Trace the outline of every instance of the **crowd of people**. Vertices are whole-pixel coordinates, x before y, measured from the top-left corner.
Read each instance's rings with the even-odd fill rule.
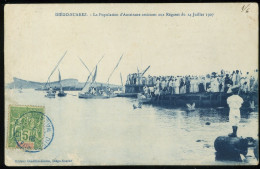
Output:
[[[166,94],[183,94],[188,93],[211,92],[221,92],[230,93],[232,87],[239,87],[241,93],[247,93],[251,91],[255,91],[258,90],[258,71],[257,69],[250,73],[248,72],[243,72],[239,70],[235,70],[231,72],[226,71],[222,70],[218,73],[217,72],[213,72],[204,76],[192,76],[188,75],[184,76],[152,76],[148,75],[148,77],[141,76],[141,74],[135,73],[127,75],[126,85],[141,85],[145,87],[143,87],[144,93],[155,94],[155,95]]]

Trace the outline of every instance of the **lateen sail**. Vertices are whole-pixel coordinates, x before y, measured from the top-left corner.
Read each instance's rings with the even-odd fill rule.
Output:
[[[95,72],[92,78],[92,82],[85,85],[85,86],[82,90],[81,92],[84,93],[88,92],[89,89],[91,85],[95,82],[97,74],[97,67],[96,65]],[[89,79],[91,75],[91,73],[88,78]],[[87,81],[88,81],[88,80],[87,79]]]
[[[95,72],[92,78],[92,83],[94,83],[96,79],[97,73],[97,65],[95,71]]]
[[[95,70],[93,69],[91,73],[90,73],[84,86],[81,92],[79,93],[86,93],[88,90],[90,86],[89,82],[88,84],[89,79],[92,74],[92,72]],[[96,65],[96,70],[97,68],[97,66],[103,58],[105,56],[102,56],[102,57],[98,62]],[[93,81],[93,78],[92,79]]]

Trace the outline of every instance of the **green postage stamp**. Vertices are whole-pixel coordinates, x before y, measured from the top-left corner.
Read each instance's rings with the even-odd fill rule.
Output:
[[[44,107],[40,106],[24,106],[10,105],[9,108],[8,130],[7,145],[8,148],[18,148],[23,149],[27,151],[39,151],[43,149],[44,139],[44,124],[45,122]]]

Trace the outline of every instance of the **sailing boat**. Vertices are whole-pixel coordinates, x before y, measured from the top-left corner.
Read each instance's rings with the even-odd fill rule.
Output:
[[[102,91],[97,91],[93,84],[95,84],[95,82],[97,74],[97,65],[95,68],[95,72],[92,78],[92,82],[91,83],[87,83],[88,81],[88,79],[86,83],[86,84],[82,90],[80,94],[79,92],[79,98],[90,99],[105,99],[110,97],[105,93]],[[89,78],[91,75],[90,73]]]
[[[50,98],[55,98],[55,92],[52,88],[49,83],[50,82],[50,78],[57,68],[60,63],[66,54],[67,52],[67,50],[58,62],[57,64],[52,71],[48,78],[46,83],[45,84],[44,88],[46,88],[47,84],[49,85],[49,88],[46,95],[44,96]]]
[[[48,90],[46,95],[44,96],[50,98],[55,98],[55,93],[52,88],[51,86],[49,89],[50,90]]]
[[[110,98],[117,97],[117,92],[112,92],[114,91],[110,90],[109,83],[109,81],[112,75],[118,66],[123,56],[122,54],[121,57],[120,57],[118,62],[113,70],[108,78],[107,83],[107,93]],[[122,82],[122,77],[121,79],[121,84]]]
[[[84,86],[82,90],[78,95],[79,98],[90,99],[102,99],[109,98],[105,92],[101,91],[99,91],[97,92],[93,84],[95,84],[95,82],[97,74],[97,67],[100,62],[103,58],[105,56],[103,56],[96,65],[96,66],[90,73]],[[91,75],[92,77],[92,81],[90,84],[89,82]],[[88,69],[82,60],[80,59],[84,66]],[[95,72],[93,76],[92,75],[92,74],[95,69]]]
[[[64,97],[68,94],[64,92],[62,86],[61,82],[61,78],[60,71],[59,72],[59,77],[60,89],[58,95],[60,97]]]

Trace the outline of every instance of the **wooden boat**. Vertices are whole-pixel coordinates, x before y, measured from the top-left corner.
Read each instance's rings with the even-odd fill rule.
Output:
[[[50,98],[55,98],[55,93],[48,93],[44,96]]]
[[[90,73],[86,82],[85,85],[82,90],[78,95],[79,98],[90,99],[105,99],[110,97],[107,95],[99,95],[90,93],[91,86],[92,86],[95,81],[97,73],[97,66],[96,64],[95,71],[95,72],[92,78],[92,82],[90,84],[88,83],[89,79],[92,74],[93,71]]]
[[[90,99],[104,99],[113,98],[117,96],[114,92],[113,94],[110,90],[99,92],[101,91],[93,91],[91,93],[91,87],[93,87],[96,82],[95,82],[97,74],[97,67],[99,63],[102,60],[103,56],[96,65],[95,70],[93,77],[92,75],[92,73],[94,70],[91,71],[89,75],[85,84],[82,90],[78,95],[79,98]],[[109,84],[109,80],[112,75],[114,71],[117,67],[119,65],[120,61],[121,60],[123,55],[122,55],[119,60],[116,66],[113,70],[108,79],[107,84]],[[90,83],[88,83],[91,76],[92,78],[92,82]],[[88,70],[88,68],[87,67],[82,60],[81,61]],[[108,85],[107,88],[109,88]],[[94,93],[96,94],[93,94]]]
[[[59,97],[65,97],[67,94],[68,93],[60,92],[58,94]]]
[[[50,98],[55,98],[56,93],[56,89],[53,90],[49,83],[50,83],[50,78],[53,74],[59,65],[61,61],[62,61],[65,56],[67,52],[67,50],[62,57],[60,59],[52,71],[48,78],[46,83],[45,84],[44,89],[47,89],[48,90],[46,95],[44,96]],[[61,81],[60,71],[59,74],[59,81]],[[49,84],[49,89],[46,88],[47,84]],[[62,90],[62,85],[61,88],[60,90]]]
[[[89,71],[89,75],[86,81],[84,86],[81,91],[81,92],[78,93],[78,98],[89,99],[105,99],[110,97],[106,95],[103,95],[99,94],[101,95],[91,94],[90,91],[90,87],[93,86],[93,82],[94,84],[96,79],[97,73],[97,67],[100,62],[103,58],[105,56],[102,56],[102,57],[98,62],[95,67],[91,72],[89,70],[85,64],[80,58],[80,60],[82,63],[86,68]],[[92,77],[92,81],[91,83],[89,82],[91,75]],[[92,75],[92,74],[95,69],[94,75]]]
[[[83,94],[79,93],[78,97],[80,98],[89,99],[107,99],[111,97],[107,95],[94,95],[89,93],[85,93]]]

